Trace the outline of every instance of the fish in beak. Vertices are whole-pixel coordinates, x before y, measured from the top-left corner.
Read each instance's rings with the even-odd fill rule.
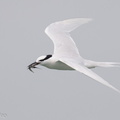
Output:
[[[36,62],[33,63],[28,66],[28,69],[32,72],[33,72],[32,69],[33,68],[37,68],[36,65],[40,64]]]

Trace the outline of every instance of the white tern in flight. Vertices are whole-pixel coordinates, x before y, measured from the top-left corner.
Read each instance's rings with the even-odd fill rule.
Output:
[[[54,51],[53,55],[49,55],[41,56],[33,63],[28,66],[28,70],[29,68],[30,72],[32,68],[36,68],[36,65],[41,65],[51,69],[64,70],[75,70],[84,74],[101,83],[107,86],[120,93],[120,91],[116,88],[114,87],[102,78],[92,71],[91,72],[90,68],[101,67],[120,67],[120,63],[112,62],[99,62],[88,60],[85,59],[81,57],[75,43],[71,37],[69,33],[75,29],[83,24],[90,22],[93,19],[87,18],[73,18],[75,19],[70,19],[53,23],[48,26],[45,30],[45,32],[50,38],[53,41],[54,45]]]

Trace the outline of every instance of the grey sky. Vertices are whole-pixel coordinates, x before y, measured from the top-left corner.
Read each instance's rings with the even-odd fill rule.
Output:
[[[78,17],[82,17],[93,18],[94,20],[88,24],[82,26],[71,33],[76,43],[82,57],[93,60],[100,61],[113,61],[120,62],[120,55],[119,53],[120,49],[119,44],[120,46],[120,17],[119,13],[120,9],[120,1],[118,0],[58,0],[0,0],[0,42],[1,40],[0,49],[0,68],[1,73],[0,78],[0,120],[71,120],[120,120],[120,95],[116,92],[109,88],[104,86],[88,77],[85,76],[75,71],[63,71],[51,70],[41,67],[41,70],[36,69],[34,74],[27,70],[27,66],[31,63],[35,61],[38,56],[52,53],[53,49],[53,44],[46,34],[43,32],[46,26],[53,22],[70,18]],[[106,80],[120,90],[120,68],[97,68],[92,70],[94,71]]]

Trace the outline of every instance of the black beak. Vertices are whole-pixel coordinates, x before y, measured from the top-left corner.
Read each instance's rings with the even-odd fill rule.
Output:
[[[33,72],[32,69],[32,68],[36,68],[38,67],[34,67],[40,63],[35,62],[31,64],[28,66],[28,69],[32,72]]]

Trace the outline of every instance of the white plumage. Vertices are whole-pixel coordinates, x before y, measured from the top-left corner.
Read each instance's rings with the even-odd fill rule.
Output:
[[[36,68],[35,66],[39,64],[49,68],[51,69],[66,70],[75,70],[84,74],[101,83],[111,88],[120,93],[120,91],[114,87],[102,78],[88,68],[101,67],[120,67],[120,63],[110,62],[97,62],[89,60],[87,60],[81,57],[75,43],[71,37],[69,33],[81,25],[87,23],[91,21],[93,19],[87,18],[75,18],[73,19],[72,19],[56,22],[49,25],[45,30],[45,32],[50,38],[53,41],[54,45],[54,51],[53,55],[42,56],[37,59],[36,62],[35,62],[28,66],[28,67],[32,72],[31,68]]]

